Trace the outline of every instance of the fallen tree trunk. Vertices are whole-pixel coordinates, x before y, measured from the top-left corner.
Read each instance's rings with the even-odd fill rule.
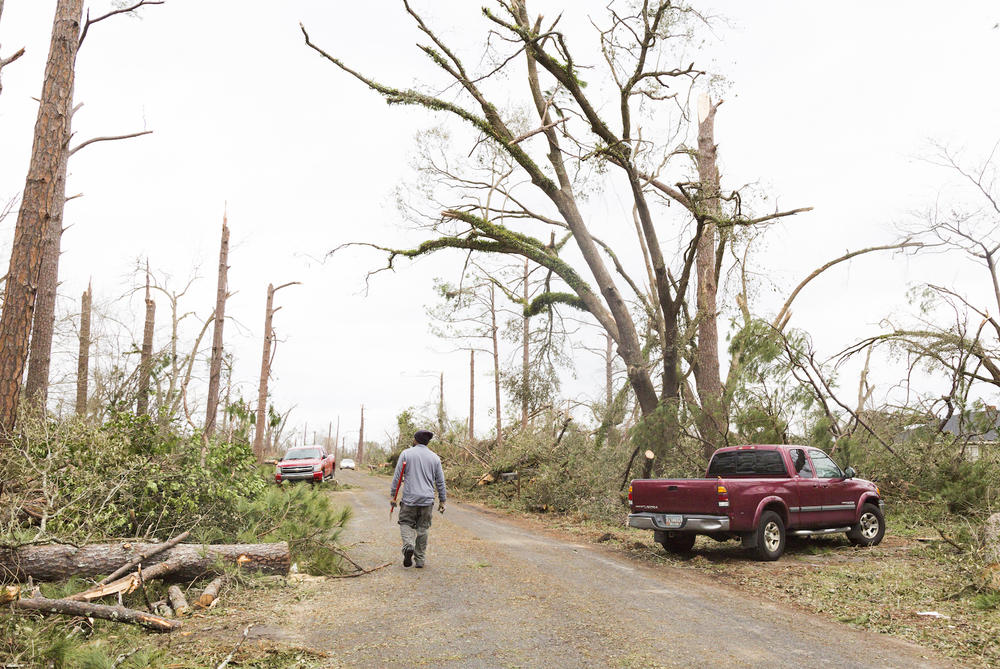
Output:
[[[159,544],[134,543],[89,544],[78,548],[64,545],[37,545],[0,550],[0,581],[13,579],[23,581],[30,577],[36,581],[49,582],[63,580],[71,576],[92,577],[113,572],[139,555],[147,554]],[[217,561],[241,565],[243,569],[271,574],[287,574],[290,564],[290,553],[286,542],[263,544],[202,545],[192,544],[180,544],[149,558],[143,565],[144,579],[149,580],[160,570],[154,570],[157,564],[168,563],[175,568],[163,576],[175,581],[190,581],[201,576],[218,572]]]
[[[90,589],[67,597],[66,599],[80,601],[91,601],[112,594],[123,593],[127,594],[132,592],[143,585],[148,580],[163,579],[174,572],[178,571],[182,565],[179,560],[172,560],[156,564],[141,572],[137,571],[123,578],[101,585],[97,585]]]
[[[148,562],[150,558],[182,542],[190,533],[190,531],[186,531],[162,544],[157,545],[148,552],[141,552],[128,563],[123,565],[112,573],[99,581],[97,585],[103,585],[112,581],[118,578],[137,566],[140,562]]]
[[[182,622],[169,620],[149,613],[120,606],[111,606],[60,599],[36,598],[18,600],[12,604],[16,610],[33,611],[45,614],[56,614],[99,618],[116,622],[139,625],[155,631],[170,631],[181,626]]]

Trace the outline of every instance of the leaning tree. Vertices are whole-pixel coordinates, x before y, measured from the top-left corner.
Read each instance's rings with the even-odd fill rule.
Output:
[[[591,50],[581,50],[561,28],[562,14],[551,21],[530,14],[525,0],[499,0],[483,10],[482,40],[487,52],[474,55],[475,69],[406,0],[402,4],[425,41],[418,48],[438,67],[442,80],[428,83],[428,90],[398,88],[361,73],[315,43],[303,26],[306,45],[393,104],[418,106],[447,115],[457,128],[467,128],[472,158],[484,144],[505,156],[503,179],[489,181],[489,202],[471,178],[450,189],[450,199],[431,198],[438,210],[431,226],[434,236],[413,248],[376,247],[388,253],[388,269],[398,257],[414,258],[444,249],[522,257],[552,273],[549,289],[522,306],[528,315],[565,305],[588,313],[614,341],[642,415],[664,426],[650,448],[660,455],[676,440],[679,415],[690,410],[698,419],[700,436],[708,450],[725,440],[728,429],[719,374],[717,334],[705,324],[718,318],[715,298],[721,266],[719,249],[733,226],[756,225],[801,211],[784,211],[754,218],[743,211],[739,193],[722,191],[715,162],[714,119],[719,102],[704,103],[697,133],[687,109],[704,71],[683,59],[682,38],[704,19],[692,6],[663,0],[610,4],[603,26],[597,26]],[[588,195],[599,190],[616,193],[632,212],[610,221],[587,206]]]

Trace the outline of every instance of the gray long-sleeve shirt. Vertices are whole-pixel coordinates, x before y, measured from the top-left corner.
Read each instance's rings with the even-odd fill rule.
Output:
[[[436,487],[439,502],[444,503],[446,499],[446,487],[440,457],[424,445],[416,444],[402,452],[397,461],[394,475],[390,490],[390,496],[396,490],[403,462],[407,462],[403,485],[403,493],[401,502],[409,506],[430,506],[434,504]]]

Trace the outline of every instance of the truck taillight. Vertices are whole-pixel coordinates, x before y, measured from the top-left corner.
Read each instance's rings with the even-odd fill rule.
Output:
[[[721,478],[717,486],[717,499],[719,507],[729,507],[729,495],[726,486],[722,483]]]

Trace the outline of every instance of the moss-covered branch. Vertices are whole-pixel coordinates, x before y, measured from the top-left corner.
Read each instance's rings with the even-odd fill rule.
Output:
[[[554,304],[562,304],[567,305],[582,311],[589,311],[583,300],[578,296],[572,293],[560,292],[546,292],[539,295],[524,307],[524,316],[529,318],[551,309]]]

